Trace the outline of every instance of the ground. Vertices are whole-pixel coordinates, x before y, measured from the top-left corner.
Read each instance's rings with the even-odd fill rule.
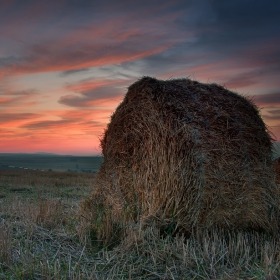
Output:
[[[16,171],[6,170],[0,172],[0,279],[280,279],[280,246],[279,237],[252,232],[234,233],[227,235],[217,231],[209,232],[199,236],[194,236],[186,240],[179,236],[173,237],[161,237],[159,232],[153,227],[148,228],[143,232],[136,232],[122,243],[114,248],[102,248],[94,238],[89,228],[85,227],[79,210],[83,205],[83,201],[94,191],[94,174],[84,173],[66,172]]]

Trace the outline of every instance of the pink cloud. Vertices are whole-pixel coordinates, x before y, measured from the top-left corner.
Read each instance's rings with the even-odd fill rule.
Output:
[[[158,53],[162,52],[175,44],[173,40],[166,41],[164,38],[164,32],[157,30],[153,27],[144,32],[145,28],[134,27],[136,19],[129,26],[124,19],[113,19],[105,22],[97,23],[98,22],[87,23],[87,25],[64,33],[57,36],[59,39],[48,41],[44,39],[45,43],[41,43],[34,45],[30,44],[19,57],[8,57],[4,60],[0,69],[0,76],[16,74],[38,73],[43,72],[73,70],[120,63],[140,59]],[[28,12],[32,15],[27,14],[17,21],[16,26],[20,25],[20,21],[26,21],[26,17],[35,17],[36,11],[46,9],[38,4],[38,7],[34,7]],[[6,31],[11,32],[18,29],[12,28],[12,31]],[[11,37],[16,37],[12,33]],[[45,33],[44,38],[48,38]],[[52,37],[53,35],[54,30],[52,30]]]
[[[105,108],[109,106],[110,108],[116,107],[121,100],[125,92],[125,89],[120,89],[128,85],[130,82],[126,80],[91,79],[89,80],[83,81],[76,83],[67,85],[66,90],[75,92],[77,94],[71,94],[65,95],[60,97],[59,103],[69,106],[74,107],[89,107],[94,108],[97,106]]]
[[[100,154],[100,151],[98,139],[90,138],[84,138],[86,137],[76,139],[66,138],[51,138],[46,141],[44,136],[38,136],[31,139],[22,137],[20,140],[12,138],[8,139],[0,139],[0,145],[1,149],[0,152],[5,153],[11,153],[24,152],[28,153],[43,152],[50,152],[59,154],[86,155]]]
[[[256,104],[260,106],[279,106],[280,108],[280,91],[278,92],[270,93],[266,94],[256,95],[253,99]]]
[[[0,113],[0,124],[1,126],[5,124],[5,125],[10,126],[14,124],[21,124],[29,120],[33,120],[37,118],[39,118],[43,116],[42,114],[26,113],[11,113],[5,112],[7,113]]]
[[[3,96],[2,98],[0,94],[0,107],[14,107],[20,105],[22,109],[24,107],[29,107],[33,106],[39,102],[34,100],[34,95],[38,94],[38,91],[31,90],[25,91],[17,91],[13,92],[13,91],[8,90],[4,92]]]
[[[13,99],[9,98],[0,98],[0,107],[2,105],[6,105],[10,103],[12,103]]]
[[[263,69],[264,63],[267,68],[269,66],[274,67],[275,65],[275,57],[278,57],[279,53],[279,49],[278,47],[280,42],[279,38],[275,38],[274,40],[266,41],[263,42],[255,45],[254,48],[248,48],[243,54],[243,56],[239,57],[239,63],[242,63],[243,68],[244,67],[257,68]]]
[[[90,80],[82,81],[72,84],[67,85],[66,88],[68,90],[80,93],[85,92],[91,91],[104,86],[110,86],[115,85],[122,84],[125,82],[122,80],[117,80],[99,79],[97,80],[91,79]]]
[[[7,65],[4,69],[0,70],[0,76],[4,77],[7,73],[14,74],[20,74],[37,73],[57,71],[74,70],[83,68],[87,68],[107,65],[120,63],[135,60],[155,54],[163,51],[169,48],[172,44],[166,44],[168,45],[157,47],[153,47],[148,50],[141,51],[129,50],[126,51],[118,50],[115,51],[111,50],[107,54],[102,46],[87,46],[85,51],[71,51],[59,54],[55,54],[48,56],[43,57],[41,56],[34,56],[29,58],[25,61],[21,61]]]
[[[108,121],[109,111],[99,110],[58,110],[56,111],[46,111],[41,114],[22,113],[16,114],[0,114],[2,121],[0,124],[1,139],[0,140],[0,152],[29,152],[53,152],[63,154],[91,154],[100,152],[99,143],[99,138],[102,134],[105,127]]]
[[[60,12],[67,7],[67,1],[58,1],[55,5],[47,3],[43,4],[39,2],[33,5],[26,5],[22,12],[16,9],[14,15],[19,15],[12,19],[5,18],[6,26],[4,33],[0,35],[9,38],[17,38],[24,41],[25,48],[19,48],[20,52],[15,56],[8,56],[3,59],[2,67],[0,67],[0,76],[20,74],[37,73],[56,71],[66,71],[115,64],[139,59],[156,54],[168,49],[180,40],[176,39],[187,35],[185,30],[181,36],[172,39],[167,37],[175,23],[183,11],[165,13],[170,4],[166,3],[159,6],[153,6],[148,10],[139,4],[139,9],[124,13],[122,17],[110,17],[105,13],[104,18],[97,17],[90,21],[88,18],[79,25],[73,25],[73,28],[69,28],[64,21],[68,22],[70,18],[68,13],[63,14],[62,19],[56,18],[56,28],[48,28],[51,23],[43,21],[48,18],[54,10],[57,17]],[[140,10],[148,16],[147,20],[143,21],[141,28],[139,25]],[[38,31],[43,28],[44,32]],[[157,13],[155,18],[153,13]],[[164,30],[161,25],[165,25]],[[32,34],[36,34],[33,39]],[[183,31],[178,30],[179,33]]]

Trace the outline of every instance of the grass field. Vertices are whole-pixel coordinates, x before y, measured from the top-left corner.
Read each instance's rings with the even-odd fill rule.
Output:
[[[158,231],[152,227],[128,237],[122,244],[113,248],[102,248],[88,227],[84,226],[83,218],[79,214],[79,208],[83,201],[93,192],[94,174],[85,173],[67,172],[17,171],[0,171],[0,279],[280,279],[280,245],[279,238],[264,234],[252,232],[226,234],[218,231],[212,231],[185,239],[181,237],[162,237]]]

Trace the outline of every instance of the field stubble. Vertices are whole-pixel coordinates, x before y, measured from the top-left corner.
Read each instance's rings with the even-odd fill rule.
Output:
[[[79,209],[82,201],[90,196],[94,183],[94,175],[85,173],[25,171],[0,171],[0,279],[280,279],[280,245],[279,238],[270,236],[263,233],[251,232],[225,233],[217,230],[193,235],[188,239],[179,236],[163,238],[152,224],[144,231],[137,229],[127,237],[123,243],[113,248],[102,248],[91,230],[89,223],[94,222],[80,216]]]

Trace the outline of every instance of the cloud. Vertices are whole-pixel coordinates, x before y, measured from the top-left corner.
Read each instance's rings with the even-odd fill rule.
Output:
[[[77,50],[65,50],[62,45],[63,52],[55,51],[53,53],[43,56],[34,54],[29,57],[23,57],[16,62],[6,66],[6,69],[2,69],[2,73],[8,71],[17,74],[37,73],[41,72],[62,71],[68,71],[80,69],[120,63],[125,61],[136,60],[146,56],[149,56],[158,52],[161,52],[170,47],[172,43],[160,46],[144,46],[143,50],[138,50],[132,46],[125,47],[120,44],[115,44],[114,48],[113,48],[99,44],[82,46]],[[154,42],[154,39],[150,40]],[[1,67],[0,69],[0,75],[1,73]]]
[[[112,48],[106,45],[96,44],[87,44],[79,48],[79,50],[66,50],[63,46],[59,47],[59,50],[50,51],[50,53],[43,55],[37,54],[33,51],[32,55],[18,58],[5,59],[4,63],[0,60],[0,77],[7,73],[12,74],[22,74],[58,71],[71,71],[79,69],[120,63],[125,61],[136,60],[146,56],[149,56],[155,53],[163,51],[171,46],[171,43],[159,46],[151,46],[151,43],[144,46],[142,50],[138,50],[139,46],[130,46],[124,47],[122,43],[118,43]],[[150,41],[152,42],[155,40],[151,38]],[[123,42],[124,46],[127,43]]]
[[[0,113],[0,124],[12,122],[19,121],[21,122],[29,120],[38,118],[44,115],[40,114],[34,113]]]
[[[209,50],[216,50],[217,54],[223,55],[229,52],[233,52],[237,53],[243,52],[244,47],[253,47],[252,52],[261,40],[264,42],[271,38],[278,39],[277,33],[279,30],[279,17],[276,16],[279,12],[280,5],[277,0],[269,0],[270,4],[260,1],[249,0],[245,2],[241,0],[234,1],[234,2],[216,0],[206,1],[200,1],[193,6],[193,13],[197,16],[195,24],[196,26],[196,33],[198,36],[197,44]]]
[[[280,106],[280,92],[276,92],[272,93],[264,94],[254,96],[253,100],[254,100],[255,103],[260,106],[269,106],[267,105],[274,106]]]
[[[106,116],[104,119],[104,123],[102,120],[104,116],[109,113],[102,110],[82,110],[64,110],[44,112],[44,115],[26,114],[14,114],[6,116],[7,121],[15,120],[14,125],[15,128],[28,131],[27,135],[32,135],[36,132],[37,133],[46,135],[50,135],[50,137],[55,137],[59,136],[64,137],[67,135],[72,138],[75,135],[100,135],[105,127],[107,122]],[[18,121],[21,115],[22,117],[22,122]],[[39,117],[44,118],[40,120],[35,119]]]
[[[20,30],[27,26],[29,15],[33,22],[33,32],[18,32],[21,34],[14,34],[19,28],[11,28],[11,38],[22,38],[25,47],[8,53],[0,58],[0,76],[8,75],[62,71],[61,76],[66,76],[84,71],[89,68],[107,65],[114,65],[125,62],[134,61],[160,53],[185,40],[190,36],[190,32],[178,28],[177,21],[181,16],[185,16],[186,8],[190,5],[182,5],[179,0],[174,2],[164,1],[142,2],[136,1],[132,3],[125,1],[116,4],[113,0],[107,4],[81,0],[78,4],[73,1],[57,1],[62,6],[54,9],[51,5],[33,3],[33,1],[27,1],[22,4],[18,3],[19,7],[13,6],[14,11],[11,15],[12,19],[6,19],[4,26],[11,26],[15,20],[17,26],[21,26]],[[40,11],[39,18],[34,17],[36,9]],[[6,49],[15,48],[12,42]]]
[[[167,24],[169,19],[178,18],[178,14],[171,11],[168,15],[159,15],[155,17],[147,19],[140,29],[138,18],[140,18],[140,14],[135,14],[135,18],[130,14],[124,13],[123,17],[116,16],[112,18],[108,15],[101,19],[91,19],[85,18],[83,23],[72,28],[67,27],[53,29],[50,40],[45,32],[45,38],[41,38],[41,33],[35,43],[31,40],[26,40],[25,48],[17,55],[8,55],[0,57],[0,75],[7,75],[57,71],[63,71],[63,75],[72,74],[81,69],[106,65],[110,65],[139,59],[145,57],[161,52],[169,48],[177,42],[175,34],[170,38],[167,37],[171,23],[164,29],[158,29],[163,24]],[[24,32],[27,36],[31,36],[32,32]],[[39,20],[39,28],[44,29]],[[129,26],[126,22],[130,22]]]
[[[40,93],[39,91],[35,89],[21,90],[14,90],[7,88],[3,88],[5,89],[0,90],[0,95],[17,96],[27,96],[25,97],[36,95]]]
[[[267,113],[263,114],[264,119],[265,119],[271,122],[275,125],[275,120],[276,122],[278,121],[279,123],[278,124],[280,125],[280,109],[273,109],[269,110],[266,110],[266,112]]]
[[[89,128],[93,128],[91,127],[98,128],[96,127],[100,128],[105,129],[103,128],[107,125],[105,123],[98,121],[91,120],[89,121],[88,121],[80,123],[82,125],[84,125],[88,127]]]
[[[62,76],[62,77],[70,75],[83,73],[89,71],[89,68],[85,68],[81,69],[71,70],[64,71],[59,75]]]
[[[20,105],[23,107],[29,107],[34,105],[38,103],[38,102],[34,100],[34,96],[38,95],[39,91],[34,89],[28,90],[16,90],[16,91],[6,88],[3,90],[0,89],[0,107],[6,106],[9,107]]]
[[[193,74],[199,78],[204,77],[208,78],[215,77],[214,81],[224,83],[227,87],[240,88],[248,87],[252,88],[257,84],[263,84],[262,88],[267,87],[277,87],[280,69],[279,65],[280,57],[280,51],[278,47],[280,43],[279,36],[280,18],[275,15],[279,13],[280,7],[280,2],[273,1],[273,6],[263,2],[247,1],[236,1],[232,2],[211,0],[203,1],[190,1],[191,4],[187,8],[188,16],[180,16],[176,21],[177,29],[187,31],[189,36],[184,36],[185,40],[176,45],[164,52],[142,59],[146,64],[140,68],[149,72],[163,74],[166,76],[177,75],[174,73],[186,73],[186,76]],[[219,69],[202,69],[204,65],[214,65],[220,63]],[[186,7],[180,2],[183,6],[181,10],[186,11]],[[214,77],[212,70],[218,74]]]
[[[9,98],[5,97],[6,98],[0,98],[0,107],[6,106],[9,107],[13,107],[19,104],[21,104],[23,106],[27,106],[34,105],[34,102],[31,103],[29,102],[26,103],[25,100],[26,102],[26,97],[24,96],[25,97],[20,96],[20,97]]]
[[[275,109],[277,110],[268,110],[268,114],[269,113],[273,115],[280,115],[280,109]]]
[[[224,82],[225,86],[229,88],[241,88],[246,87],[257,84],[259,82],[258,78],[258,74],[255,73],[255,72],[251,72],[249,73],[235,74],[235,75]]]
[[[278,121],[280,118],[280,114],[276,115],[269,115],[265,114],[261,116],[263,117],[263,118],[268,121]]]
[[[55,128],[56,129],[68,127],[69,129],[69,124],[73,123],[73,121],[71,120],[54,120],[56,121],[50,120],[43,120],[45,121],[40,121],[32,122],[22,125],[21,128],[24,128],[32,130],[41,130],[45,131],[46,130]]]
[[[72,74],[85,73],[89,68],[110,65],[124,64],[136,62],[132,68],[134,73],[161,75],[184,71],[191,74],[192,68],[207,63],[224,62],[231,58],[232,62],[228,67],[238,68],[247,73],[249,69],[255,68],[267,75],[268,71],[280,71],[278,62],[280,58],[278,33],[279,20],[276,16],[279,3],[273,0],[274,8],[264,3],[253,4],[252,0],[245,2],[238,1],[231,3],[212,0],[210,1],[203,0],[199,1],[174,1],[171,5],[169,1],[156,2],[143,4],[138,1],[131,3],[126,1],[116,4],[111,0],[109,6],[88,1],[77,4],[73,2],[60,2],[61,7],[56,10],[52,17],[62,16],[63,20],[57,22],[55,31],[44,33],[45,37],[36,40],[36,45],[32,39],[20,54],[1,57],[2,73],[19,74],[58,71],[62,71],[61,76],[65,77]],[[260,73],[255,72],[255,77],[251,74],[224,77],[223,82],[229,87],[242,87],[252,86],[257,83]],[[44,30],[45,18],[49,18],[51,9],[45,5],[41,9],[43,15],[37,23],[40,28]],[[75,15],[76,21],[68,21]],[[27,1],[27,6],[32,4],[32,1]],[[97,16],[92,18],[92,12]]]
[[[11,98],[0,98],[0,106],[6,105],[13,104],[13,103],[15,99]]]
[[[108,120],[109,111],[93,109],[84,109],[82,110],[68,110],[46,111],[41,115],[37,115],[29,113],[9,114],[1,114],[0,116],[5,122],[0,124],[0,131],[1,135],[0,142],[1,151],[4,152],[54,152],[60,154],[83,154],[87,155],[100,153],[99,142],[99,138],[102,134]]]
[[[246,88],[250,91],[255,88],[265,90],[263,89],[275,90],[279,85],[279,81],[280,69],[279,65],[280,57],[280,52],[277,47],[280,43],[264,42],[266,43],[256,45],[253,47],[244,45],[240,46],[236,46],[237,51],[224,48],[222,43],[215,51],[208,44],[204,44],[198,40],[187,44],[179,44],[165,51],[142,59],[136,62],[123,63],[124,67],[129,67],[132,72],[138,72],[153,76],[160,76],[165,78],[174,77],[191,77],[205,82],[210,81],[222,84],[229,88],[236,89],[242,89]]]
[[[118,100],[120,103],[120,97],[122,97],[124,93],[123,87],[128,85],[128,82],[123,80],[100,80],[88,79],[90,80],[85,80],[77,83],[68,85],[66,88],[67,90],[76,92],[79,95],[74,95],[72,94],[63,96],[59,99],[59,103],[62,104],[73,107],[84,107],[105,106],[112,102],[112,100]]]

